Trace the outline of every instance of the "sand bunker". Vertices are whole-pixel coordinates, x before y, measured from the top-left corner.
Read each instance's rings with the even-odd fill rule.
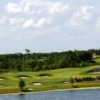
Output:
[[[4,84],[0,84],[0,87],[4,87],[5,85]]]
[[[49,76],[42,76],[45,77],[51,77]]]
[[[48,77],[53,76],[51,74],[43,73],[38,75],[41,77]]]
[[[0,80],[4,80],[4,78],[0,78]]]
[[[33,85],[37,85],[38,86],[42,85],[42,83],[38,82],[33,82]]]
[[[18,77],[21,78],[30,78],[28,77]]]
[[[66,84],[70,83],[67,81],[62,82],[65,84]]]
[[[36,89],[30,88],[26,89],[30,91],[34,90]]]
[[[29,76],[23,75],[19,75],[18,77],[23,79],[28,78],[29,78]]]
[[[65,81],[67,80],[61,82],[64,84],[68,84],[69,82],[70,81]]]

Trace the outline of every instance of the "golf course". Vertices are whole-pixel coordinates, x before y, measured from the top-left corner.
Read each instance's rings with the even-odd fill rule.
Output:
[[[22,54],[15,54],[1,55],[0,57],[1,61],[0,66],[0,94],[17,93],[37,92],[44,91],[49,91],[62,90],[86,88],[95,87],[97,88],[100,87],[100,57],[97,57],[93,58],[91,54],[85,51],[70,51],[66,52],[45,54],[47,53],[28,54],[30,53]]]
[[[69,81],[70,77],[76,78],[74,77],[80,78],[87,77],[91,77],[89,76],[96,78],[94,77],[100,76],[100,73],[94,73],[96,74],[92,73],[87,73],[87,71],[98,68],[100,68],[99,64],[98,66],[92,66],[81,68],[68,68],[55,70],[47,71],[31,72],[14,72],[0,73],[0,94],[5,93],[17,93],[21,92],[19,88],[18,83],[20,79],[20,78],[24,80],[26,85],[25,88],[26,91],[33,92],[45,91],[52,90],[66,89],[70,89],[71,87],[71,86]],[[96,80],[95,81],[83,82],[75,82],[73,83],[76,88],[91,87],[100,87],[100,81]]]

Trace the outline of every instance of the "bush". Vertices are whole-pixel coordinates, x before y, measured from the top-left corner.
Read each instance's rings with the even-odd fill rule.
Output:
[[[25,87],[25,83],[21,78],[19,82],[19,87],[22,92],[24,87]]]
[[[74,80],[71,76],[70,78],[70,82],[72,89],[74,86],[73,87]]]

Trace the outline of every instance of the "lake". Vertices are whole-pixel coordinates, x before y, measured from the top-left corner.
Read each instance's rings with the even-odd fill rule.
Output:
[[[35,93],[31,94],[23,94],[17,95],[19,94],[7,95],[0,95],[0,100],[100,100],[100,89],[95,89],[91,90],[76,90],[62,91],[48,92]]]

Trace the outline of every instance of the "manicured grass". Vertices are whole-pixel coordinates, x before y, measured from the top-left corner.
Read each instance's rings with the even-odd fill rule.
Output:
[[[95,57],[94,61],[99,64],[100,64],[100,57],[96,58]]]
[[[100,74],[90,74],[86,73],[86,71],[96,68],[100,68],[100,66],[90,66],[92,67],[76,68],[71,68],[61,69],[48,71],[32,72],[14,72],[4,73],[0,73],[0,77],[3,77],[4,79],[5,80],[0,80],[0,84],[4,84],[6,86],[4,87],[0,87],[0,93],[5,93],[20,92],[18,85],[18,83],[20,79],[18,76],[28,76],[28,78],[23,78],[23,80],[24,80],[26,84],[26,88],[31,88],[35,90],[31,90],[34,92],[41,91],[53,90],[62,89],[67,89],[71,88],[71,87],[70,83],[63,83],[65,80],[65,82],[70,80],[68,79],[71,77],[75,78],[76,77],[80,78],[82,77],[93,76],[91,77],[100,76]],[[74,83],[74,85],[76,88],[79,87],[96,87],[100,86],[100,82],[99,81],[93,82],[86,82],[78,83]],[[43,85],[37,86],[33,85],[33,82],[39,82]],[[48,77],[44,77],[40,75],[51,75]]]

